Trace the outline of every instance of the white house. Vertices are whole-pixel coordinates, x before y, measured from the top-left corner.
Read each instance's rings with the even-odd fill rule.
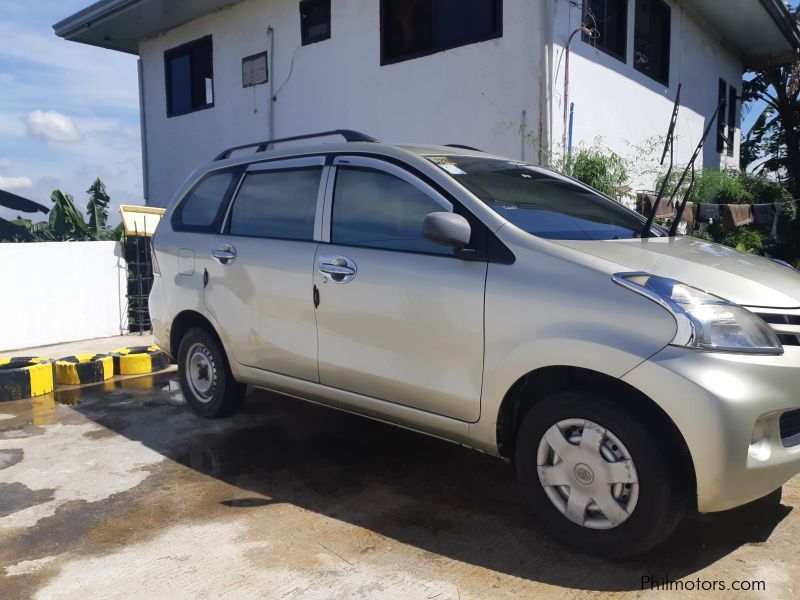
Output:
[[[542,164],[563,151],[562,138],[589,145],[598,137],[620,154],[652,160],[658,152],[643,150],[666,132],[678,87],[682,83],[681,111],[677,129],[677,161],[686,161],[720,99],[727,102],[703,154],[704,165],[712,168],[737,164],[739,137],[738,96],[744,71],[749,67],[789,60],[800,50],[800,34],[781,0],[191,0],[102,0],[54,25],[57,35],[70,40],[139,55],[139,65],[145,194],[149,204],[163,206],[190,172],[228,146],[336,128],[356,129],[386,141],[469,145]],[[569,104],[572,108],[572,134],[564,136],[564,87],[567,41],[574,32],[569,54]],[[636,187],[652,185],[645,175],[639,175]],[[593,35],[577,31],[584,24]]]

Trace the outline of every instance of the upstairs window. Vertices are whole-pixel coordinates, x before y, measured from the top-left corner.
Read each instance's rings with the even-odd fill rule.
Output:
[[[736,125],[736,118],[738,94],[737,89],[730,85],[727,106],[727,125],[728,129],[727,134],[727,154],[730,158],[734,156],[735,137]]]
[[[717,131],[716,150],[719,154],[725,152],[726,138],[725,132],[727,105],[727,82],[723,79],[719,79],[718,86],[718,99],[719,111],[717,115]]]
[[[445,50],[502,36],[502,0],[381,0],[381,64],[389,64],[419,57]]]
[[[669,85],[671,25],[671,7],[662,0],[637,0],[635,7],[634,56],[634,67],[654,80],[667,86]]]
[[[326,40],[331,37],[331,13],[330,0],[302,0],[300,3],[301,27],[301,41],[303,46]]]
[[[584,0],[583,5],[584,9],[583,20],[584,26],[597,32],[597,37],[582,34],[583,41],[623,62],[626,62],[627,46],[628,0]]]
[[[167,111],[169,117],[177,116],[212,107],[214,102],[212,37],[208,36],[165,52]]]

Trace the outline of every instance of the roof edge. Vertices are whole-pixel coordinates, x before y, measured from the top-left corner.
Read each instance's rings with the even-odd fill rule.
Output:
[[[796,51],[800,50],[800,31],[794,17],[782,0],[759,0],[764,8],[770,15],[787,40]]]
[[[122,12],[143,1],[144,0],[101,0],[80,11],[60,21],[53,25],[53,29],[56,35],[63,38],[68,39],[80,31],[87,28],[116,14]]]

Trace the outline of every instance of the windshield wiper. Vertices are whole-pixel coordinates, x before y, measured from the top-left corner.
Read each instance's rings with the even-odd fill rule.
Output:
[[[677,213],[669,231],[669,236],[672,237],[676,235],[677,229],[693,188],[695,177],[695,163],[704,145],[706,139],[720,112],[724,110],[726,106],[726,101],[723,97],[720,101],[704,132],[702,137],[697,146],[672,195],[670,201],[674,198],[684,181],[689,171],[691,170],[692,178],[689,186],[677,211]]]
[[[663,166],[668,151],[671,158],[669,168],[661,183],[659,191],[651,212],[648,216],[640,237],[648,239],[651,235],[651,231],[654,220],[674,166],[674,137],[680,105],[682,83],[679,83],[670,123],[660,163]]]

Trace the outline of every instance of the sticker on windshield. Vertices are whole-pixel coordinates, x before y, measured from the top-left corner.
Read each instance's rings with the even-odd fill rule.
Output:
[[[459,168],[449,157],[443,156],[428,156],[427,159],[435,164],[445,171],[452,175],[464,175],[467,173]]]

